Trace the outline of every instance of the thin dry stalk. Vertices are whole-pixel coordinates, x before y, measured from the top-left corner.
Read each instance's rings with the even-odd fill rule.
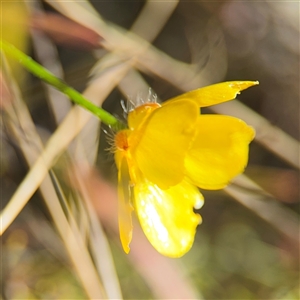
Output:
[[[236,200],[243,205],[266,221],[270,224],[279,232],[280,232],[290,239],[294,244],[298,245],[299,241],[299,226],[298,219],[297,215],[283,206],[270,194],[263,190],[260,186],[244,175],[239,175],[234,181],[235,184],[227,186],[224,190]],[[249,193],[249,191],[255,191],[255,193]]]
[[[154,2],[150,0],[147,0],[140,13],[138,17],[135,21],[131,28],[131,31],[141,37],[150,42],[154,40],[158,34],[162,29],[169,19],[177,6],[180,0],[176,0],[167,2]]]
[[[54,46],[43,34],[33,31],[31,35],[33,43],[34,50],[38,58],[42,65],[59,78],[63,79],[64,77],[62,66],[60,64],[57,56],[57,52]],[[54,88],[47,84],[43,84],[45,89],[46,89],[49,101],[56,123],[60,124],[72,106],[68,98],[63,94]]]
[[[108,242],[99,221],[98,215],[96,213],[91,201],[89,192],[85,180],[85,172],[90,168],[86,167],[85,171],[78,168],[74,168],[73,176],[75,180],[77,188],[79,189],[84,201],[86,212],[88,215],[90,220],[89,225],[89,234],[90,246],[95,262],[95,264],[102,279],[107,294],[110,299],[122,299],[122,295],[116,271],[113,267],[113,260]]]
[[[97,298],[107,298],[92,261],[76,227],[71,228],[66,218],[59,201],[56,192],[49,175],[46,172],[41,180],[37,180],[38,176],[31,178],[31,183],[40,185],[40,190],[49,211],[54,221],[54,223],[63,241],[76,271],[88,296],[92,299]],[[7,108],[7,114],[9,118],[7,124],[18,142],[26,160],[29,166],[33,165],[40,153],[43,146],[26,106],[22,102],[17,88],[11,78],[10,83],[12,87],[13,94],[15,95],[13,105]],[[18,207],[19,202],[10,201],[8,205],[3,212],[2,226],[1,230],[3,230],[3,223],[7,220],[11,218],[10,211],[16,216],[23,207]],[[23,182],[22,186],[26,191],[28,188],[27,184]],[[27,138],[24,137],[23,132],[26,132]],[[31,145],[33,140],[36,146]],[[41,166],[42,171],[45,167]],[[4,214],[6,209],[7,215]]]
[[[58,157],[66,148],[91,117],[91,114],[81,108],[76,106],[70,112],[49,140],[43,151],[32,167],[27,175],[18,188],[8,204],[1,213],[2,224],[1,233],[2,234],[16,217],[39,186],[49,170],[56,161]],[[111,70],[95,81],[88,88],[85,93],[85,96],[99,104],[102,102],[111,90],[128,71],[131,66],[127,63],[113,70]],[[90,97],[96,94],[99,95],[99,99],[94,99]]]
[[[86,2],[65,2],[60,0],[55,2],[46,1],[52,6],[71,19],[94,31],[103,37],[104,41],[101,44],[105,49],[118,55],[123,60],[133,59],[139,69],[149,71],[163,78],[180,87],[184,86],[184,89],[189,90],[192,83],[195,82],[198,88],[201,84],[206,85],[210,83],[206,81],[205,71],[203,70],[200,75],[192,66],[176,60],[167,55],[163,52],[158,50],[149,43],[131,32],[123,29],[115,25],[109,25],[104,22],[99,14],[90,7],[89,10],[85,9]]]
[[[162,3],[158,2],[147,1],[143,8],[138,17],[131,28],[131,32],[132,32],[145,39],[146,41],[151,42],[155,39],[169,19],[177,6],[179,1],[167,2]],[[148,93],[150,88],[138,71],[132,69],[119,84],[119,88],[125,97],[137,95],[137,91],[143,95]],[[114,60],[121,59],[115,55]],[[155,22],[153,22],[153,17],[155,14]],[[133,101],[136,99],[132,98],[131,101]],[[95,67],[97,70],[97,65]]]

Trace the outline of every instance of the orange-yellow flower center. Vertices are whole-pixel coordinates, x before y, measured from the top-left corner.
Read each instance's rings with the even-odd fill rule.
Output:
[[[129,148],[128,138],[129,132],[129,130],[124,130],[120,131],[116,134],[114,140],[115,138],[115,146],[118,150],[125,151]]]

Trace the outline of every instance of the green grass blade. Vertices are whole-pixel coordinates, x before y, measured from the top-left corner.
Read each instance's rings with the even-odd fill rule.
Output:
[[[0,48],[8,55],[14,58],[30,72],[44,81],[53,86],[60,91],[66,95],[74,102],[92,113],[100,119],[104,124],[108,125],[117,130],[125,126],[117,119],[112,115],[103,109],[95,105],[74,89],[69,86],[64,82],[46,69],[41,65],[9,43],[3,40],[0,40]]]

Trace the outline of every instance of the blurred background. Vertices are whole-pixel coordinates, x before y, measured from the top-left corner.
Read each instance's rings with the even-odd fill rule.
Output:
[[[219,191],[203,191],[206,205],[199,211],[204,222],[198,227],[194,245],[188,254],[179,259],[168,259],[155,252],[148,243],[136,221],[130,255],[126,255],[120,247],[117,224],[116,170],[107,140],[106,127],[101,128],[98,120],[74,106],[66,97],[30,74],[15,61],[1,57],[1,210],[9,204],[16,217],[2,235],[1,274],[1,299],[282,299],[286,300],[299,299],[299,34],[299,2],[177,1],[164,2],[148,1],[112,1],[59,1],[1,2],[2,17],[1,22],[2,37],[29,55],[92,101],[122,119],[124,114],[121,101],[157,96],[161,102],[186,91],[217,82],[236,80],[258,80],[261,84],[244,92],[232,102],[203,109],[202,113],[222,113],[239,117],[255,128],[258,135],[250,146],[249,164],[243,177],[237,179],[227,189]],[[20,192],[19,201],[13,201],[12,197],[22,184],[25,192]],[[40,166],[44,163],[51,169],[48,173]],[[43,148],[46,154],[38,161]]]

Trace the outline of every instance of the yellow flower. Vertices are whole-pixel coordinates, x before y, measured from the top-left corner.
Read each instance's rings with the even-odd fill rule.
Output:
[[[119,220],[120,237],[125,252],[128,253],[132,235],[132,211],[135,210],[143,231],[156,250],[164,255],[171,257],[179,257],[186,253],[192,246],[197,225],[201,223],[201,216],[194,213],[193,208],[199,209],[203,204],[203,197],[197,187],[205,189],[220,189],[224,187],[237,175],[243,172],[248,160],[248,145],[254,137],[254,130],[241,120],[230,116],[200,114],[200,108],[234,99],[239,92],[259,82],[237,81],[220,83],[192,91],[167,101],[161,105],[154,103],[146,103],[134,109],[128,116],[128,129],[119,131],[115,136],[115,159],[118,170]]]

